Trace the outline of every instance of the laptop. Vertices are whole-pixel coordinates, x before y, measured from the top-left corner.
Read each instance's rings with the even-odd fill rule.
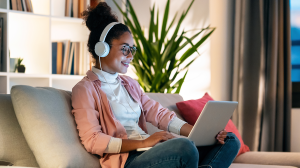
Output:
[[[188,137],[185,138],[187,138],[194,142],[196,146],[207,146],[212,145],[216,143],[216,139],[215,138],[219,131],[223,130],[227,124],[238,104],[238,102],[234,101],[208,101],[202,111],[192,129]],[[149,149],[153,147],[147,147],[145,148],[138,148],[137,151],[144,151]],[[161,144],[162,143],[159,143],[154,146]]]

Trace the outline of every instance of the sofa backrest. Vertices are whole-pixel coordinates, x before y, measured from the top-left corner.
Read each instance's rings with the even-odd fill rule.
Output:
[[[177,102],[183,101],[183,98],[178,94],[173,94],[155,93],[146,93],[149,97],[150,98],[160,103],[164,108],[168,108],[170,110],[175,112],[178,118],[184,120],[180,114],[180,113],[176,105]],[[147,125],[148,132],[150,135],[154,133],[163,130],[160,130],[156,127],[149,123],[146,123]],[[178,136],[174,134],[175,136],[179,137],[181,136]]]
[[[9,94],[0,94],[0,161],[4,161],[12,163],[15,166],[38,167],[38,165],[35,158],[26,141],[19,124],[16,117],[13,107],[11,97]]]

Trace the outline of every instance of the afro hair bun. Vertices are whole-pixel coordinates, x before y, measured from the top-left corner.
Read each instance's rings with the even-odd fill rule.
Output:
[[[83,12],[82,15],[86,25],[90,31],[92,31],[98,29],[104,25],[106,26],[107,25],[112,22],[118,22],[118,19],[116,15],[112,13],[111,9],[107,4],[106,2],[100,2],[96,7],[92,8],[93,7],[88,7],[88,9]]]

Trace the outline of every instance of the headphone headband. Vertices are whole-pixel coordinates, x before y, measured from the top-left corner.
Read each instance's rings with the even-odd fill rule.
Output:
[[[108,24],[103,31],[100,37],[99,41],[104,42],[107,34],[108,34],[109,31],[114,25],[119,24],[121,23],[117,22],[113,22],[109,24]]]

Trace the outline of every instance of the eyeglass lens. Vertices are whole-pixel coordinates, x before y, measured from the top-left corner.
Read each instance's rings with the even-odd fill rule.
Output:
[[[135,47],[125,46],[122,48],[123,55],[125,56],[129,55],[130,51],[132,54],[133,57],[136,53],[136,49],[137,50]]]

